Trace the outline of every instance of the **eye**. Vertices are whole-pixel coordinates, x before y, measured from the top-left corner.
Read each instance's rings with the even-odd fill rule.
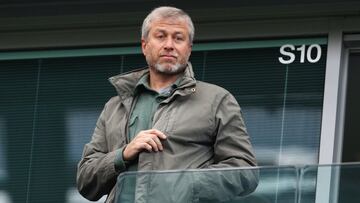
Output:
[[[180,42],[185,40],[186,39],[182,36],[180,35],[176,35],[178,36],[175,36],[175,40]]]
[[[162,33],[158,34],[155,36],[157,39],[163,39],[164,38],[164,34],[160,34]]]

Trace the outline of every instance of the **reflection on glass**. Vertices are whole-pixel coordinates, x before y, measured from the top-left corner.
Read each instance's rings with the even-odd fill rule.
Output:
[[[0,189],[0,202],[3,203],[12,203],[12,202],[9,195],[6,191],[1,191]]]
[[[276,108],[268,109],[261,107],[245,106],[243,109],[246,119],[248,129],[251,131],[251,137],[256,144],[254,144],[255,151],[258,162],[264,165],[298,165],[313,164],[317,163],[318,155],[318,139],[314,139],[320,135],[321,108],[287,107],[286,118],[287,129],[284,133],[288,133],[282,144],[281,153],[279,146],[279,137],[281,133],[282,108]]]
[[[318,203],[329,202],[337,203],[360,202],[360,188],[358,185],[360,181],[360,163],[352,163],[350,164],[316,165],[311,165],[300,167],[288,167],[284,166],[276,167],[267,167],[207,170],[174,171],[150,172],[128,172],[123,174],[118,177],[116,203],[124,203],[145,200],[150,203],[161,202],[183,203],[188,202],[202,202],[253,203],[305,203],[314,202]]]
[[[133,202],[145,200],[150,203],[165,202],[179,203],[192,202],[216,202],[239,203],[244,202],[248,203],[275,202],[282,203],[296,202],[298,172],[295,167],[270,167],[268,168],[255,168],[203,170],[151,172],[131,172],[123,174],[118,177],[116,203]]]
[[[68,138],[67,141],[67,160],[72,164],[77,163],[81,157],[82,153],[83,146],[90,141],[96,122],[100,113],[97,109],[83,109],[77,108],[79,109],[71,109],[67,111],[66,118],[66,130]]]
[[[6,190],[1,189],[4,187],[2,186],[6,184],[8,173],[7,175],[6,156],[6,145],[7,147],[5,140],[5,129],[6,131],[4,119],[0,116],[0,203],[11,203],[11,200],[9,195]]]
[[[5,124],[4,120],[0,115],[0,183],[1,185],[3,181],[4,182],[7,176],[7,174],[6,167],[7,169],[6,162],[6,145],[7,147],[5,140]]]

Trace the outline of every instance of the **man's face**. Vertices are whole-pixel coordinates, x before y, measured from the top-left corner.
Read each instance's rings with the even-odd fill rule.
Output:
[[[152,22],[150,30],[147,38],[142,40],[142,51],[146,58],[148,64],[150,68],[160,73],[167,74],[177,74],[183,71],[186,67],[192,48],[191,43],[189,37],[189,31],[185,20],[160,19]]]

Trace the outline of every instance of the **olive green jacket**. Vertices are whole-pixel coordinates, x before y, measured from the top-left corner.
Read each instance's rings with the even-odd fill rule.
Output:
[[[241,113],[240,108],[235,98],[226,90],[215,85],[195,80],[190,62],[178,86],[171,96],[161,102],[153,118],[153,128],[160,130],[168,137],[163,142],[164,151],[155,153],[143,152],[138,155],[138,171],[159,170],[238,167],[247,166],[255,166],[256,163],[252,148]],[[89,200],[97,200],[104,195],[108,195],[106,202],[114,202],[117,176],[126,171],[126,166],[115,168],[114,163],[117,150],[122,150],[128,142],[128,123],[134,99],[133,94],[135,86],[141,76],[148,72],[148,68],[115,76],[109,79],[116,88],[118,95],[110,99],[106,104],[97,122],[91,141],[85,145],[82,158],[78,165],[77,178],[78,191]],[[139,187],[136,199],[140,202],[146,197],[142,196],[143,188]],[[254,190],[257,184],[256,180],[250,190]]]

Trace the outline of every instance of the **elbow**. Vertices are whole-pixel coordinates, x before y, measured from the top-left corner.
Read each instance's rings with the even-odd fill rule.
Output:
[[[99,195],[97,191],[95,190],[96,186],[97,185],[87,184],[82,181],[77,180],[77,188],[80,194],[85,198],[91,201],[95,201],[99,200],[102,196],[103,195]]]
[[[84,170],[83,172],[81,168],[78,168],[77,176],[76,179],[77,189],[80,194],[85,198],[91,201],[95,201],[99,200],[102,196],[101,194],[100,196],[98,191],[97,193],[97,186],[96,181],[89,177],[84,175]]]
[[[259,183],[259,170],[256,168],[252,168],[254,169],[246,169],[243,174],[243,177],[241,182],[243,183],[242,185],[243,190],[240,195],[242,196],[250,194],[255,191]]]

